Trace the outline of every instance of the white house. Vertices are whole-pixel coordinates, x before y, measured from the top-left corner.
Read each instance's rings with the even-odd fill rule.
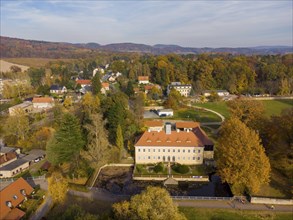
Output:
[[[149,84],[149,76],[138,76],[138,83],[141,84]]]
[[[161,117],[167,117],[165,116],[169,117],[167,116],[171,117],[175,114],[174,113],[172,109],[159,109],[161,110],[157,110],[158,115]]]
[[[177,90],[181,95],[181,96],[188,97],[190,95],[192,88],[193,87],[189,84],[182,84],[179,82],[172,82],[169,86],[168,84],[167,91],[168,96],[170,92],[173,89]]]
[[[104,82],[100,84],[102,85],[101,92],[102,94],[106,94],[106,92],[110,90],[109,83]]]
[[[230,93],[226,90],[205,90],[204,92],[203,90],[203,95],[206,97],[210,96],[213,92],[217,94],[217,95],[221,97],[230,95]]]
[[[34,97],[32,101],[33,105],[33,108],[36,109],[48,109],[54,107],[54,99],[51,97]]]
[[[166,130],[158,131],[146,131],[140,138],[135,145],[135,162],[138,164],[143,164],[163,162],[179,163],[184,164],[194,165],[198,164],[202,164],[204,159],[208,159],[205,156],[205,152],[209,147],[213,150],[213,144],[208,138],[204,132],[200,132],[199,127],[191,131],[179,131],[181,130],[173,131],[171,129],[171,124],[166,124]]]
[[[65,86],[53,85],[50,87],[50,93],[55,94],[63,94],[67,92],[67,88]]]

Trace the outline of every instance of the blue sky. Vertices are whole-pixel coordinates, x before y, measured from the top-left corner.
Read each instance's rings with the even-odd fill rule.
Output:
[[[47,0],[1,0],[1,35],[5,36],[29,39],[62,42],[81,43],[94,42],[102,44],[129,42],[153,45],[158,44],[176,44],[181,46],[198,47],[228,47],[274,45],[292,45],[293,31],[293,0],[264,0],[258,1],[248,0],[234,1],[230,0],[222,1],[209,0],[203,1],[171,1],[133,1],[115,1]]]

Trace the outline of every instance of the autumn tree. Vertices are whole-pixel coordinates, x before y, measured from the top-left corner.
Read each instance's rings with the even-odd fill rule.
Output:
[[[167,108],[171,108],[175,110],[178,109],[179,106],[181,101],[182,101],[182,97],[180,93],[176,89],[172,88],[169,94],[168,98],[165,103],[165,107]]]
[[[83,97],[81,102],[82,106],[83,112],[89,115],[98,112],[100,107],[100,100],[98,96],[95,96],[91,93],[86,93]]]
[[[47,158],[52,164],[57,165],[60,163],[73,161],[78,163],[78,158],[80,151],[84,145],[84,141],[82,135],[79,120],[73,115],[66,112],[61,119],[59,127],[56,132],[52,138],[48,143],[46,147],[47,151]]]
[[[62,203],[65,201],[68,188],[68,181],[63,177],[61,173],[57,172],[53,172],[49,178],[47,179],[48,181],[48,191],[52,198],[55,203]]]
[[[245,192],[252,194],[258,192],[261,185],[269,182],[270,168],[269,160],[262,145],[261,146],[258,134],[254,131],[250,129],[238,119],[232,117],[232,118],[224,122],[220,129],[220,136],[218,140],[217,153],[218,160],[217,161],[217,165],[218,171],[223,181],[229,183],[231,186],[232,192],[237,195],[241,194]]]
[[[185,216],[179,212],[177,206],[173,203],[172,199],[166,189],[158,187],[147,187],[147,189],[140,194],[133,196],[130,201],[124,201],[113,205],[113,210],[115,219],[126,220],[132,219],[149,220],[149,219],[156,220],[164,220],[168,219],[177,220],[186,220]]]
[[[91,114],[89,118],[89,123],[85,124],[84,127],[86,129],[87,133],[87,143],[85,151],[82,151],[82,155],[88,162],[89,160],[90,165],[95,168],[100,166],[107,162],[107,160],[109,157],[109,146],[110,146],[104,126],[104,122],[102,118],[102,115],[98,113],[94,114]]]
[[[53,129],[48,127],[42,127],[34,133],[31,139],[32,141],[32,147],[34,148],[45,149],[46,147],[46,145],[50,138],[52,137]]]
[[[16,141],[24,141],[28,136],[30,128],[29,120],[28,116],[24,111],[23,109],[15,109],[14,112],[15,114],[12,116],[10,116],[6,119],[5,124],[5,132],[6,136],[10,136],[14,137]]]
[[[244,99],[234,99],[234,100],[227,102],[228,108],[230,112],[232,117],[236,117],[237,118],[244,123],[249,127],[254,129],[257,130],[261,124],[264,117],[264,113],[265,111],[263,103],[260,101]]]

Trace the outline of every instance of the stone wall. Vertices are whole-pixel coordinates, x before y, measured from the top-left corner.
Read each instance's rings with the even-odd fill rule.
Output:
[[[268,204],[273,205],[271,204],[278,205],[293,205],[293,200],[291,199],[278,199],[272,198],[256,197],[251,197],[251,201],[249,201],[253,204]]]

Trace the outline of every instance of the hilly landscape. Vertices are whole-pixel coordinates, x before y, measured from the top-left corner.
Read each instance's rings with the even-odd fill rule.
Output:
[[[90,57],[93,53],[106,52],[132,52],[156,54],[167,54],[171,53],[182,54],[193,54],[210,53],[208,54],[224,53],[236,55],[242,54],[243,55],[265,55],[286,54],[293,52],[292,46],[269,46],[249,47],[229,48],[231,47],[219,48],[211,48],[207,47],[201,48],[183,47],[176,45],[170,45],[158,44],[153,46],[144,44],[126,43],[119,43],[103,45],[94,42],[88,43],[75,43],[77,44],[62,42],[50,42],[33,40],[29,40],[0,36],[0,44],[1,58],[24,57],[54,58],[73,58]]]

